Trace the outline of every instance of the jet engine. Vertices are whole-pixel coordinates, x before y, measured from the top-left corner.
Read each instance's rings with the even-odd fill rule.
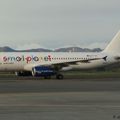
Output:
[[[46,78],[50,78],[52,76],[56,75],[56,71],[52,68],[48,66],[39,66],[32,68],[32,75],[34,76],[38,76]]]

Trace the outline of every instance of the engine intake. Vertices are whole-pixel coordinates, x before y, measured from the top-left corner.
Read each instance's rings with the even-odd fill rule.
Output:
[[[32,75],[35,76],[48,77],[56,75],[56,71],[52,68],[47,66],[38,66],[33,68],[32,69]]]

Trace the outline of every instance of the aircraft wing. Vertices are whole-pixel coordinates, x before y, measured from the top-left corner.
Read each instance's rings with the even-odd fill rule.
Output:
[[[50,65],[55,67],[56,66],[57,67],[58,66],[62,68],[62,67],[66,67],[70,65],[76,64],[81,62],[82,63],[90,63],[92,61],[104,59],[102,60],[106,61],[107,57],[108,56],[106,56],[102,58],[98,58],[86,59],[82,60],[70,61],[62,63],[51,64],[53,65]]]
[[[31,70],[33,67],[42,66],[50,66],[56,69],[56,70],[60,70],[62,67],[66,67],[70,65],[77,64],[81,62],[82,63],[90,63],[91,61],[100,60],[102,59],[106,61],[107,56],[100,58],[93,58],[89,59],[79,60],[68,61],[64,62],[65,61],[51,63],[45,64],[47,63],[35,64],[29,64],[25,66],[26,71],[27,70]]]

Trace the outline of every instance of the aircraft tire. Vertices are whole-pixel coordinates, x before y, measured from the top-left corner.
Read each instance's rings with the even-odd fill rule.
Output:
[[[57,74],[56,77],[56,79],[63,79],[65,77],[61,74]]]

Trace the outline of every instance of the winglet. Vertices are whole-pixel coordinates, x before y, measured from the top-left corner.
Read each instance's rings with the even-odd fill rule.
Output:
[[[106,61],[107,61],[107,56],[103,57],[103,60]]]

